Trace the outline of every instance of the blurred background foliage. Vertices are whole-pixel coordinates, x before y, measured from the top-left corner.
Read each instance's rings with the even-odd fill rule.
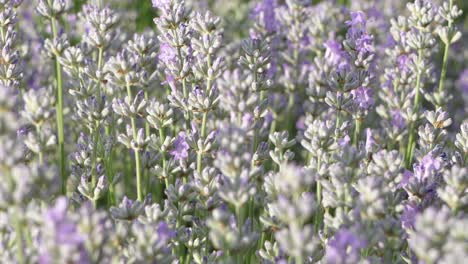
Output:
[[[141,31],[147,27],[153,27],[153,18],[157,15],[155,10],[152,6],[152,1],[150,0],[103,0],[104,3],[111,3],[113,7],[119,7],[128,10],[135,11],[136,15],[135,16],[135,20],[136,26],[138,31]],[[74,0],[74,7],[76,12],[81,11],[81,6],[90,1],[86,0]]]
[[[241,28],[247,22],[249,11],[256,1],[257,2],[261,0],[185,0],[189,4],[192,2],[198,5],[205,6],[218,15],[224,18],[228,18],[231,20],[226,22],[227,27]],[[158,14],[152,6],[151,0],[102,0],[106,3],[111,3],[111,5],[115,7],[117,6],[124,9],[134,11],[135,13],[134,17],[137,31],[141,31],[148,27],[154,27],[153,18]],[[455,0],[454,2],[464,11],[463,16],[464,26],[468,28],[468,0]],[[79,11],[84,3],[88,2],[90,0],[74,0],[76,11]],[[336,2],[349,5],[354,0],[336,0]],[[326,0],[311,0],[310,1],[315,4]],[[238,32],[241,38],[244,33]],[[286,0],[278,0],[280,3]],[[359,1],[366,2],[366,0],[357,0]],[[392,0],[395,1],[406,1],[404,0]],[[439,2],[441,0],[434,0],[435,2]],[[380,0],[384,2],[388,0]]]

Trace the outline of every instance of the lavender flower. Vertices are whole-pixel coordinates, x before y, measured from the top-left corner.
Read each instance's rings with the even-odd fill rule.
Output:
[[[173,143],[173,148],[169,152],[174,158],[176,160],[182,160],[188,158],[188,154],[189,146],[187,142],[186,141],[186,136],[184,132],[180,132],[179,134]]]
[[[261,2],[256,5],[252,11],[252,16],[257,19],[262,24],[266,31],[266,33],[271,33],[275,32],[278,26],[278,21],[276,20],[275,9],[278,5],[277,0],[262,0]]]
[[[458,86],[460,90],[464,93],[468,93],[468,69],[465,69],[460,75],[458,80],[457,81]]]
[[[76,224],[67,216],[68,202],[64,197],[58,199],[54,207],[48,210],[44,215],[45,227],[43,235],[43,241],[41,241],[41,248],[39,251],[39,263],[43,264],[54,263],[58,260],[75,262],[80,263],[91,263],[88,255],[84,247],[84,243],[85,237],[78,232]]]
[[[380,1],[232,0],[203,1],[185,0],[140,0],[138,7],[129,1],[95,0],[74,7],[71,0],[0,0],[0,253],[0,263],[398,263],[464,263],[466,259],[468,187],[466,166],[468,162],[467,81],[467,57],[462,46],[466,30],[462,7],[451,0]]]
[[[360,88],[353,90],[352,93],[353,94],[355,103],[358,104],[358,107],[363,110],[367,110],[368,109],[374,104],[374,100],[372,96],[372,90],[369,88],[364,87],[360,87]]]
[[[351,231],[344,229],[340,229],[330,240],[327,245],[326,250],[325,258],[327,263],[355,263],[359,258],[359,251],[366,246],[366,241],[362,239]]]
[[[165,7],[171,3],[171,0],[152,0],[152,3],[153,7],[159,8],[161,9]]]

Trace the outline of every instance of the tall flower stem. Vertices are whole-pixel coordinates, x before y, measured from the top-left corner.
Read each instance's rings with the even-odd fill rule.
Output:
[[[298,81],[300,72],[299,49],[299,44],[296,44],[293,53],[293,59],[295,64],[293,86],[295,87],[289,93],[289,95],[286,115],[288,119],[287,118],[286,123],[287,125],[286,130],[290,132],[294,131],[295,118],[293,110],[294,109],[295,99],[295,93],[298,89],[299,83]],[[299,22],[297,18],[295,21],[297,28],[299,23]]]
[[[150,136],[151,132],[150,126],[149,122],[145,120],[145,134],[148,138]],[[149,100],[149,96],[148,89],[145,89],[144,96],[145,100],[148,102]]]
[[[39,162],[42,166],[44,164],[43,155],[43,153],[41,149],[40,149],[38,154]],[[40,137],[41,142],[42,140],[41,128],[40,125],[36,125],[36,132],[38,137]]]
[[[165,136],[165,131],[163,127],[162,126],[159,130],[159,134],[160,140],[161,145],[164,144]],[[162,150],[161,153],[162,164],[164,169],[166,168],[167,161],[166,160],[165,154]]]
[[[322,223],[323,219],[322,202],[322,187],[320,182],[318,181],[317,180],[316,189],[316,197],[318,205],[318,211],[315,217],[315,230],[318,232]],[[318,153],[317,160],[317,166],[316,164],[317,172],[321,171],[320,170],[321,162],[321,155],[322,154]]]
[[[357,146],[358,144],[361,131],[362,127],[362,119],[359,117],[357,117],[355,121],[355,130],[353,136],[353,145]]]
[[[56,54],[55,61],[56,85],[57,102],[56,100],[56,113],[57,127],[58,141],[57,158],[58,158],[62,185],[61,188],[62,194],[66,194],[66,179],[65,162],[64,137],[64,129],[63,106],[62,67]],[[51,18],[51,26],[54,40],[58,38],[57,23],[56,18]]]
[[[186,80],[185,76],[182,80],[183,95],[184,99],[188,100],[188,91],[186,83]],[[182,63],[183,59],[182,52],[182,47],[183,46],[179,45],[176,47],[177,51],[177,56],[180,62],[181,61]],[[187,113],[186,120],[185,119],[186,127],[187,130],[190,129],[190,113]],[[178,34],[177,30],[175,30],[171,31],[175,34],[176,38],[178,38]]]
[[[200,133],[201,138],[205,138],[206,134],[206,128],[207,116],[207,112],[206,112],[204,113],[203,113],[201,131],[201,135]],[[202,171],[202,159],[203,153],[200,151],[198,151],[197,154],[197,169],[198,173],[201,173]]]
[[[156,195],[158,202],[162,202],[163,200],[163,193],[164,193],[163,189],[164,187],[162,181],[157,180],[159,181],[156,181],[156,188],[155,186]],[[167,163],[165,151],[161,148],[160,155],[161,153],[161,160],[163,171],[166,171]],[[160,127],[158,131],[159,133],[161,147],[164,143],[166,135],[166,131],[164,127]],[[166,176],[164,179],[165,188],[168,188],[169,184],[169,180]],[[149,174],[147,179],[148,183],[148,187],[149,185],[150,176]]]
[[[14,222],[16,235],[16,239],[17,247],[16,246],[17,251],[18,263],[23,264],[27,263],[26,262],[24,254],[23,234],[23,230],[21,218],[19,213],[17,211],[16,214],[16,218]]]
[[[237,226],[240,233],[240,237],[242,237],[242,231],[243,223],[242,210],[241,206],[236,205],[235,208],[235,213],[237,222]],[[237,253],[236,256],[236,263],[242,263],[242,260],[241,262],[242,257],[241,253]]]
[[[406,163],[406,168],[409,168],[412,162],[415,145],[416,131],[416,121],[412,121],[409,132],[410,133],[407,146],[405,159]],[[418,114],[421,102],[420,88],[421,84],[422,70],[418,68],[415,90],[415,96],[414,100],[413,113],[417,115]],[[423,53],[422,55],[423,50],[419,48],[418,52],[418,56],[417,61],[418,61],[418,65],[420,65],[422,58]]]
[[[92,186],[95,187],[97,182],[97,152],[99,141],[99,133],[100,123],[98,120],[95,125],[96,125],[96,128],[92,131],[90,132],[94,133],[94,141],[92,161],[93,165],[92,178]],[[102,66],[103,54],[103,49],[99,47],[98,51],[98,55],[97,64],[98,70],[101,70]],[[96,86],[97,90],[97,100],[98,104],[101,104],[101,85],[99,81]],[[94,207],[96,208],[97,206],[97,200],[93,200]]]
[[[103,61],[104,51],[102,47],[101,46],[98,50],[98,54],[97,65],[98,70],[101,71],[103,66]],[[101,83],[99,82],[97,83],[98,97],[99,95],[98,100],[101,100]]]
[[[207,132],[206,125],[207,121],[208,111],[203,112],[202,120],[200,134],[201,139],[205,139]],[[200,151],[198,151],[197,156],[197,169],[198,173],[201,173],[202,169],[202,157],[203,153]],[[207,95],[210,93],[211,89],[211,82],[212,82],[211,78],[207,77],[206,93]],[[208,69],[210,69],[212,65],[211,59],[209,55],[208,55],[207,59],[207,63]]]
[[[92,174],[91,176],[92,186],[95,187],[97,182],[97,176],[98,172],[97,169],[97,151],[99,139],[99,126],[100,126],[99,122],[96,122],[96,127],[93,132],[92,130],[91,132],[94,136],[93,143],[92,162]],[[97,208],[97,200],[93,200],[94,209],[95,208]]]
[[[302,257],[303,256],[299,255],[295,257],[295,263],[303,263]]]
[[[142,188],[141,170],[140,157],[140,151],[137,149],[135,149],[135,168],[136,172],[137,188],[137,197],[139,201],[143,201]],[[136,140],[137,136],[136,118],[135,117],[131,117],[131,125],[132,129],[133,139]],[[132,98],[131,88],[129,83],[127,83],[126,86],[127,90],[127,94],[129,98]]]
[[[337,109],[336,118],[336,126],[335,124],[336,129],[339,129],[341,125],[341,109]]]
[[[443,61],[442,66],[441,74],[438,88],[439,92],[443,92],[444,88],[444,84],[447,70],[448,59],[449,53],[449,47],[451,47],[447,44],[448,45],[445,45]]]
[[[259,142],[258,136],[259,138],[257,126],[255,123],[254,134],[254,136],[252,144],[252,155],[254,155],[256,150],[258,146],[258,140]],[[263,98],[262,98],[264,95],[263,90],[261,93],[260,91],[259,97],[257,101],[257,106],[259,106],[263,100]],[[257,69],[255,66],[254,71],[254,82],[257,83],[258,79]]]
[[[445,81],[447,69],[449,53],[450,45],[450,40],[445,44],[444,51],[442,66],[438,89],[439,92],[443,92],[444,88]],[[449,3],[449,10],[452,10],[453,2],[453,0],[450,0]],[[451,29],[452,27],[452,20],[449,20],[448,23],[448,28]]]

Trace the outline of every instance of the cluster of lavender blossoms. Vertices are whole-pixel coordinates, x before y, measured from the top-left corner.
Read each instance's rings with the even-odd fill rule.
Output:
[[[300,264],[391,263],[460,264],[468,262],[468,53],[464,46],[468,41],[467,3],[463,0],[417,0],[411,1],[335,0],[137,0],[153,7],[154,23],[143,28],[137,27],[133,0],[0,0],[0,263],[38,264],[86,263],[169,263],[190,264],[229,263]]]

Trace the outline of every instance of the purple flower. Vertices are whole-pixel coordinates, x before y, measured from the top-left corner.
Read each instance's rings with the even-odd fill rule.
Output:
[[[20,127],[17,131],[17,136],[19,137],[26,136],[32,129],[30,127],[26,126],[24,126]]]
[[[296,123],[296,128],[300,131],[305,131],[306,129],[305,118],[306,117],[303,116],[299,117],[299,118]]]
[[[409,63],[411,60],[411,59],[410,55],[406,54],[405,54],[398,56],[397,60],[397,64],[400,71],[402,72],[406,72],[410,71],[409,67]]]
[[[274,119],[273,115],[270,111],[268,112],[267,113],[264,118],[264,125],[268,125],[272,123]]]
[[[391,124],[395,127],[399,129],[403,129],[406,125],[405,119],[403,117],[400,110],[392,110],[390,111],[392,115]]]
[[[369,52],[373,52],[374,51],[373,42],[373,36],[365,33],[364,33],[355,40],[356,50],[361,53]]]
[[[176,86],[175,77],[170,74],[166,73],[166,81],[162,82],[161,84],[163,85],[168,84],[170,86],[171,90],[171,91],[175,91],[177,90]]]
[[[341,44],[335,40],[331,39],[332,40],[329,40],[324,43],[325,49],[325,57],[329,63],[330,62],[333,65],[338,65],[343,62],[344,58],[344,52],[343,52]]]
[[[373,132],[372,129],[368,128],[366,130],[366,138],[365,149],[367,153],[373,152],[373,151],[377,145],[377,144],[373,136]]]
[[[157,231],[158,235],[161,240],[167,242],[172,238],[176,235],[175,234],[174,231],[170,229],[166,222],[162,221],[158,224]]]
[[[275,14],[275,9],[276,9],[278,5],[278,1],[276,0],[264,0],[262,1],[256,5],[252,11],[252,15],[254,18],[258,18],[265,27],[268,33],[271,33],[277,30],[278,22],[276,19]]]
[[[173,63],[177,55],[176,50],[170,45],[166,43],[161,43],[160,46],[159,53],[158,57],[160,61],[161,61],[165,64]]]
[[[375,18],[372,20],[379,20],[386,19],[384,15],[379,9],[374,6],[375,7],[372,7],[368,8],[366,13],[369,18]],[[368,20],[371,21],[371,19]]]
[[[414,226],[416,216],[419,212],[419,208],[418,207],[415,203],[409,202],[404,207],[403,213],[402,214],[400,218],[401,224],[402,222],[402,227],[408,229],[413,228]]]
[[[170,153],[174,158],[176,160],[182,160],[188,158],[188,154],[189,146],[187,142],[186,141],[186,136],[184,132],[180,132],[178,136],[173,143],[173,147]]]
[[[353,35],[357,33],[362,31],[366,26],[366,17],[364,12],[360,11],[355,11],[357,12],[351,12],[351,20],[346,21],[345,24],[350,27],[350,31]]]
[[[344,137],[338,140],[338,145],[341,147],[345,147],[349,145],[351,141],[350,137],[348,136],[350,135],[345,135]]]
[[[125,206],[126,208],[130,209],[133,205],[133,201],[126,196],[124,196],[122,202]]]
[[[359,261],[359,251],[367,245],[366,241],[362,239],[355,235],[352,231],[342,228],[331,238],[326,247],[325,259],[327,263],[334,263],[332,264],[341,263],[351,263]]]
[[[170,4],[171,0],[152,0],[152,3],[153,7],[161,9],[165,7]]]
[[[383,48],[391,48],[395,46],[396,45],[396,41],[395,40],[392,36],[391,34],[388,34],[386,38],[386,40],[383,46]]]
[[[53,245],[57,247],[62,247],[79,252],[79,258],[76,263],[85,264],[90,263],[88,255],[84,248],[84,238],[78,231],[75,222],[70,219],[67,214],[68,205],[67,198],[62,197],[57,200],[55,206],[48,210],[44,215],[46,228],[44,236],[51,236]],[[50,256],[50,248],[44,246],[49,244],[45,241],[40,245],[45,245],[40,249],[41,253],[39,257],[39,263],[44,264],[55,263],[54,256]]]
[[[56,242],[62,244],[79,244],[83,242],[83,237],[77,233],[76,225],[72,221],[68,219],[67,214],[68,203],[66,199],[62,197],[58,199],[54,207],[48,210],[45,215],[45,218],[47,222],[53,225],[56,232]]]
[[[361,87],[352,91],[352,95],[354,96],[354,100],[357,104],[361,110],[368,110],[374,103],[372,89],[365,87]]]
[[[432,176],[440,169],[442,164],[441,163],[440,158],[435,157],[430,153],[425,156],[422,159],[420,163],[414,166],[414,175],[417,179],[422,180],[428,178]]]
[[[412,176],[413,178],[413,173],[411,171],[407,170],[406,170],[403,172],[403,176],[400,182],[397,186],[398,188],[402,188],[408,184],[411,178]]]
[[[462,92],[468,94],[468,68],[461,73],[461,74],[457,82],[457,85]]]
[[[242,120],[242,127],[246,127],[247,128],[251,127],[254,121],[253,115],[250,113],[245,113],[244,115],[243,113]]]
[[[345,24],[352,27],[355,26],[364,26],[366,23],[366,17],[364,12],[360,11],[354,11],[356,12],[351,12],[351,20],[345,22]]]
[[[176,56],[177,56],[176,51],[172,46],[166,43],[161,43],[160,46],[158,58],[164,65],[170,64],[175,62]],[[174,92],[175,89],[176,91],[175,78],[169,73],[167,72],[165,73],[166,77],[166,81],[161,84],[165,85],[163,84],[168,84]]]

